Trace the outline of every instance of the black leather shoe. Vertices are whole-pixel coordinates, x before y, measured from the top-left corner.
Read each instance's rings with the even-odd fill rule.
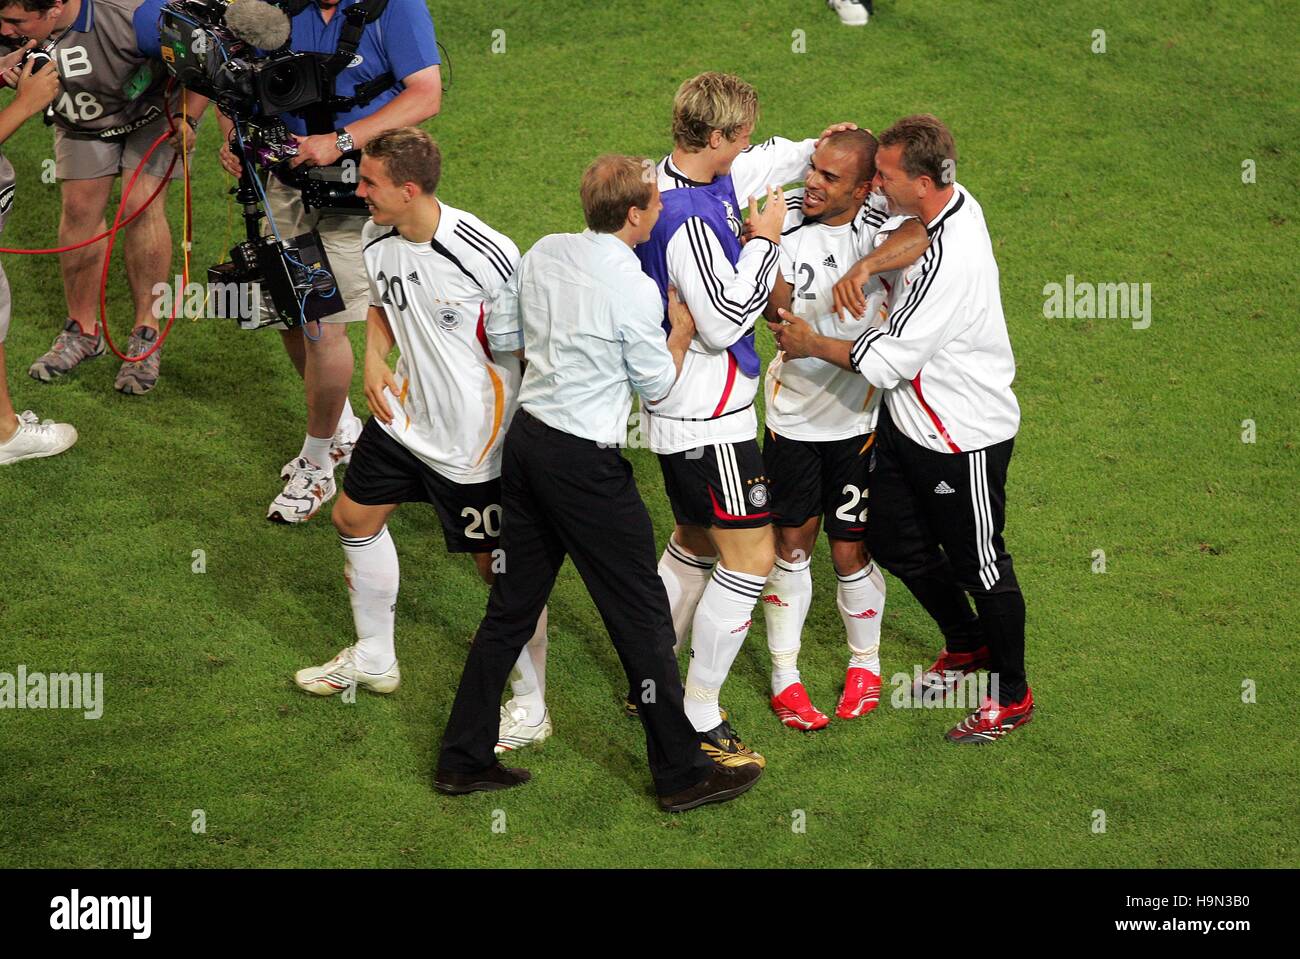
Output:
[[[450,795],[460,795],[474,792],[505,789],[520,785],[530,780],[531,775],[528,770],[520,768],[507,768],[498,763],[478,773],[466,773],[440,770],[434,773],[434,786],[437,791]]]
[[[707,803],[727,801],[740,795],[752,787],[762,774],[764,768],[752,763],[746,765],[726,767],[715,765],[710,775],[699,783],[680,792],[658,798],[662,810],[670,812],[685,811]]]

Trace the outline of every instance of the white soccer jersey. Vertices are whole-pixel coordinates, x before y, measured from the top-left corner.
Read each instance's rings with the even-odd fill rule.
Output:
[[[894,291],[887,325],[862,333],[852,350],[851,363],[870,383],[885,391],[885,399],[892,421],[906,437],[937,452],[957,453],[979,450],[1014,437],[1019,427],[1019,405],[1011,386],[1016,370],[1000,298],[999,273],[981,206],[957,183],[950,201],[927,226],[931,244],[923,256],[904,272]]]
[[[368,223],[364,256],[371,287],[371,305],[383,309],[401,355],[395,370],[402,395],[388,398],[395,420],[384,428],[422,461],[451,481],[470,485],[500,476],[501,444],[515,408],[521,375],[519,362],[512,354],[494,355],[489,348],[484,323],[494,297],[515,270],[520,256],[513,242],[472,215],[440,201],[441,218],[432,242],[414,244],[396,231]]]
[[[703,221],[692,217],[671,238],[666,252],[669,277],[692,313],[698,330],[671,395],[646,416],[650,449],[664,455],[706,445],[747,441],[757,437],[758,421],[753,405],[759,378],[742,375],[727,348],[753,330],[769,297],[780,252],[764,239],[746,243],[734,268],[714,233]],[[725,189],[691,180],[674,167],[667,156],[657,166],[660,190],[708,187],[727,209],[727,220],[735,236],[740,237],[740,209],[751,195],[761,195],[769,184],[779,186],[804,176],[816,140],[792,141],[775,136],[738,154],[729,175],[735,198],[723,197]]]
[[[853,341],[873,326],[879,326],[887,315],[892,276],[873,276],[866,288],[867,306],[862,319],[842,318],[833,312],[833,286],[851,266],[874,249],[887,216],[866,203],[851,222],[834,227],[804,217],[801,207],[804,190],[796,190],[787,195],[787,214],[781,242],[781,273],[792,288],[792,312],[806,320],[820,335]],[[817,442],[844,439],[874,430],[880,393],[861,376],[812,357],[787,361],[779,352],[766,371],[766,424],[769,429],[791,439]]]

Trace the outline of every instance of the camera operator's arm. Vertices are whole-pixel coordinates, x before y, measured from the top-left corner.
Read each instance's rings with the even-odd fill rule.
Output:
[[[440,112],[441,92],[440,66],[434,65],[422,69],[402,79],[404,88],[399,95],[372,114],[353,121],[342,128],[352,136],[355,149],[362,149],[376,134],[398,127],[419,124]],[[298,155],[290,161],[290,167],[296,167],[303,164],[322,166],[337,162],[342,155],[336,144],[336,133],[306,136],[295,136],[299,149]]]
[[[179,154],[183,151],[187,152],[193,148],[196,138],[198,122],[210,99],[187,88],[184,92],[184,100],[172,114],[171,121],[175,129],[167,144]]]
[[[226,172],[235,177],[240,177],[242,172],[240,161],[231,148],[230,143],[231,137],[234,130],[234,122],[217,108],[217,120],[221,134],[221,145],[219,149],[219,157],[221,165]]]
[[[58,93],[60,81],[54,65],[50,63],[37,73],[33,74],[33,69],[39,62],[28,60],[19,76],[15,95],[9,104],[0,111],[0,143],[4,142],[25,122],[33,116],[43,111]]]
[[[382,308],[371,305],[369,309],[367,320],[366,345],[363,380],[366,399],[372,413],[382,424],[391,424],[393,419],[392,409],[384,394],[386,389],[401,403],[401,387],[388,363],[387,359],[393,348],[395,339]]]

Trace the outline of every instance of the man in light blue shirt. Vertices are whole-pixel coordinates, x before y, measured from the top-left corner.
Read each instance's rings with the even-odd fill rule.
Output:
[[[716,766],[706,755],[683,709],[683,690],[672,648],[675,640],[666,593],[657,572],[653,527],[628,463],[615,448],[624,440],[633,390],[649,403],[663,400],[673,388],[695,329],[687,312],[676,303],[670,311],[671,332],[664,342],[660,291],[642,272],[631,248],[649,237],[661,207],[652,167],[635,157],[603,156],[586,169],[581,189],[587,232],[546,236],[529,251],[495,303],[486,327],[490,348],[520,352],[527,363],[517,411],[504,442],[501,549],[507,565],[495,580],[486,613],[470,651],[445,733],[434,788],[449,794],[508,788],[529,780],[527,770],[503,768],[495,759],[500,695],[512,667],[530,637],[566,556],[571,557],[606,625],[633,690],[640,692],[638,713],[644,725],[650,769],[661,809],[676,812],[739,796],[759,778],[760,766]]]

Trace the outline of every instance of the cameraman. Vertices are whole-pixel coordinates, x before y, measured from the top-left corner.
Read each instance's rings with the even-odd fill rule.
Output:
[[[55,171],[61,185],[60,246],[80,243],[106,230],[105,211],[115,178],[124,173],[131,176],[154,141],[176,125],[169,143],[159,147],[139,174],[122,218],[137,211],[160,185],[164,191],[124,232],[124,253],[135,318],[127,355],[141,355],[158,340],[158,321],[154,316],[155,286],[171,282],[171,234],[166,216],[163,177],[176,149],[193,147],[193,128],[208,99],[187,91],[183,114],[179,97],[166,98],[168,72],[161,61],[157,24],[162,0],[0,0],[0,36],[12,47],[34,40],[47,44],[62,81],[62,91],[53,104]],[[29,368],[30,376],[45,382],[68,373],[83,361],[102,355],[106,346],[98,322],[98,293],[103,241],[61,255],[60,262],[68,311],[64,327],[51,348]],[[114,386],[124,393],[143,394],[157,383],[161,355],[156,351],[141,363],[123,363]],[[171,180],[182,175],[182,163],[176,162]]]
[[[334,94],[352,103],[318,106],[279,116],[297,139],[299,154],[289,163],[290,173],[279,169],[267,184],[268,212],[285,238],[317,229],[347,309],[324,318],[305,336],[302,326],[280,330],[285,348],[305,384],[308,431],[300,453],[281,471],[287,485],[271,504],[267,519],[288,524],[306,521],[335,493],[333,466],[347,462],[362,425],[347,402],[355,363],[345,324],[367,320],[369,288],[362,255],[362,229],[369,216],[363,204],[352,216],[305,209],[299,192],[282,178],[305,172],[304,168],[338,165],[348,159],[353,184],[360,150],[376,135],[388,129],[419,124],[438,113],[441,102],[440,60],[431,16],[423,0],[318,0],[283,0],[279,5],[291,18],[290,50],[334,55],[347,35],[347,10],[363,3],[382,14],[365,24],[350,62],[336,75]],[[228,145],[233,124],[222,115],[223,145],[220,152],[222,166],[234,176],[240,175],[240,162]]]

